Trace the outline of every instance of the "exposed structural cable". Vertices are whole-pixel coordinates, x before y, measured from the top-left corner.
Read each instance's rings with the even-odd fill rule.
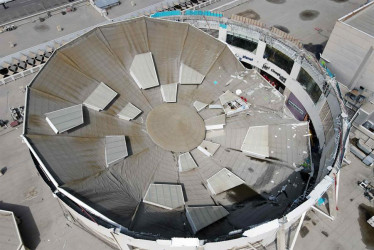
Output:
[[[81,208],[82,212],[83,212],[95,223],[98,225],[98,224],[92,216],[82,207],[78,204],[77,205]]]
[[[210,26],[207,20],[205,14],[203,17],[207,24],[209,31],[211,30]]]

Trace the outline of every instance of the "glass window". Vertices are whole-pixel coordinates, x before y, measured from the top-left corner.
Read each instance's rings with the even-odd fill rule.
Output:
[[[249,51],[254,52],[257,48],[258,43],[254,41],[253,41],[249,38],[247,39],[235,36],[228,34],[227,37],[226,42],[231,45],[244,49]]]
[[[278,50],[268,45],[266,45],[265,53],[264,54],[264,58],[267,58],[267,60],[273,63],[279,67],[280,68],[284,70],[289,74],[291,72],[294,62],[293,60]]]
[[[322,93],[322,92],[318,85],[308,73],[302,68],[301,68],[297,78],[297,80],[306,91],[313,101],[315,103],[317,103]]]
[[[242,61],[241,62],[245,68],[250,69],[254,68],[253,67],[252,65]]]

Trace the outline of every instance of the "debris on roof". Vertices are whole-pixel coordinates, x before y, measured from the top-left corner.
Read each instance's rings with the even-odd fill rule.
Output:
[[[222,106],[227,116],[249,109],[249,104],[245,101],[248,101],[244,98],[243,97],[241,98],[230,91],[228,89],[226,92],[219,97]]]
[[[78,105],[77,105],[62,109],[51,112],[45,114],[47,122],[56,134],[64,132],[80,125],[84,123],[83,115],[83,111],[82,104]]]

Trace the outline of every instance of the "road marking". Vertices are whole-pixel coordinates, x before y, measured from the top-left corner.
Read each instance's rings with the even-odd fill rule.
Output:
[[[213,11],[221,8],[231,4],[240,0],[235,0],[233,1],[232,1],[228,3],[224,4],[220,6],[210,10],[211,11]]]

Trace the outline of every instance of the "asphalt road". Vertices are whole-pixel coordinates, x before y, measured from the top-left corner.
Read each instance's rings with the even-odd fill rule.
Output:
[[[70,2],[67,0],[15,0],[4,5],[8,8],[6,9],[0,4],[0,24],[4,23],[23,17],[43,11],[63,5]]]

